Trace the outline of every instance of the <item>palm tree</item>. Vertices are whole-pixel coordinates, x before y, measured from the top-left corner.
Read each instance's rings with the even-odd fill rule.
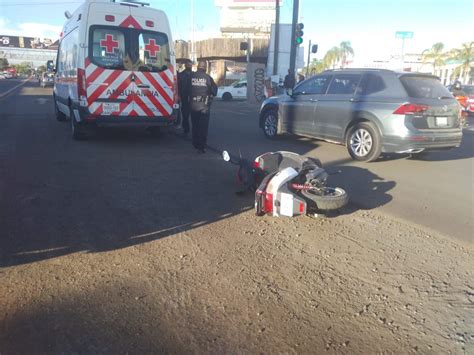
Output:
[[[456,67],[452,74],[451,79],[456,78],[461,78],[461,75],[465,76],[463,82],[467,82],[471,69],[471,65],[474,61],[474,41],[463,44],[461,49],[456,49],[452,50],[450,59],[458,60],[462,63],[457,67]]]
[[[336,64],[340,61],[341,57],[340,47],[333,47],[326,53],[323,59],[324,65],[329,68],[330,67],[335,68]]]
[[[309,76],[320,73],[327,69],[328,68],[324,62],[323,60],[315,59],[313,59],[313,60],[310,64],[307,72],[306,73],[307,76]]]
[[[446,53],[443,53],[444,48],[444,44],[440,42],[433,44],[433,46],[429,49],[427,49],[422,52],[422,57],[423,63],[427,63],[432,62],[433,68],[433,72],[434,74],[436,68],[445,64],[446,57]]]
[[[354,56],[354,51],[351,45],[351,42],[349,41],[342,41],[340,44],[339,50],[341,59],[341,68],[344,68],[348,55],[350,55]]]

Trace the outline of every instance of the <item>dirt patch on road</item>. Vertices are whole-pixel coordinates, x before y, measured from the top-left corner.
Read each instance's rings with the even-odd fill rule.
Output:
[[[161,239],[113,251],[72,254],[43,261],[0,269],[0,350],[2,354],[25,352],[80,352],[141,353],[145,352],[242,353],[320,353],[324,352],[373,353],[385,352],[458,353],[474,353],[474,249],[373,212],[360,211],[353,214],[330,219],[297,218],[293,219],[259,218],[248,212]]]

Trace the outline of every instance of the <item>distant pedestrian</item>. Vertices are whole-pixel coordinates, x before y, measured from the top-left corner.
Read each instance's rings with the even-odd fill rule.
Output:
[[[192,64],[191,60],[187,59],[184,64],[185,68],[182,72],[178,73],[178,90],[180,98],[181,108],[181,112],[183,133],[186,137],[190,130],[189,122],[190,108],[190,90],[191,84]]]
[[[205,149],[207,145],[207,140],[211,101],[212,103],[212,97],[217,95],[217,86],[211,76],[206,73],[207,63],[202,61],[198,63],[198,67],[196,72],[192,72],[191,77],[190,96],[192,128],[192,137],[193,145],[198,151],[198,153],[205,153]]]
[[[285,77],[284,82],[284,88],[287,89],[293,89],[295,85],[295,78],[293,74],[289,68],[288,73]]]

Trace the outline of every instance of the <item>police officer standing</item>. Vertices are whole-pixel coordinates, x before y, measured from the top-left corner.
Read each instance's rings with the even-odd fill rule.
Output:
[[[198,63],[197,71],[191,74],[190,100],[191,104],[192,136],[193,145],[198,151],[198,153],[205,153],[209,123],[210,109],[212,97],[217,95],[217,86],[214,81],[206,72],[207,64],[202,61]]]
[[[184,135],[187,136],[190,130],[189,122],[190,108],[190,86],[192,70],[192,61],[188,59],[184,62],[185,68],[182,72],[178,73],[178,87],[181,105],[181,109],[182,125]]]

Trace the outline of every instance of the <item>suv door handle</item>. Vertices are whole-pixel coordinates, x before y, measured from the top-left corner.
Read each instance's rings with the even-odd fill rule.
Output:
[[[352,98],[348,101],[353,102],[358,102],[359,100],[360,99]]]
[[[317,99],[312,98],[308,100],[312,102],[316,102],[319,100]]]

